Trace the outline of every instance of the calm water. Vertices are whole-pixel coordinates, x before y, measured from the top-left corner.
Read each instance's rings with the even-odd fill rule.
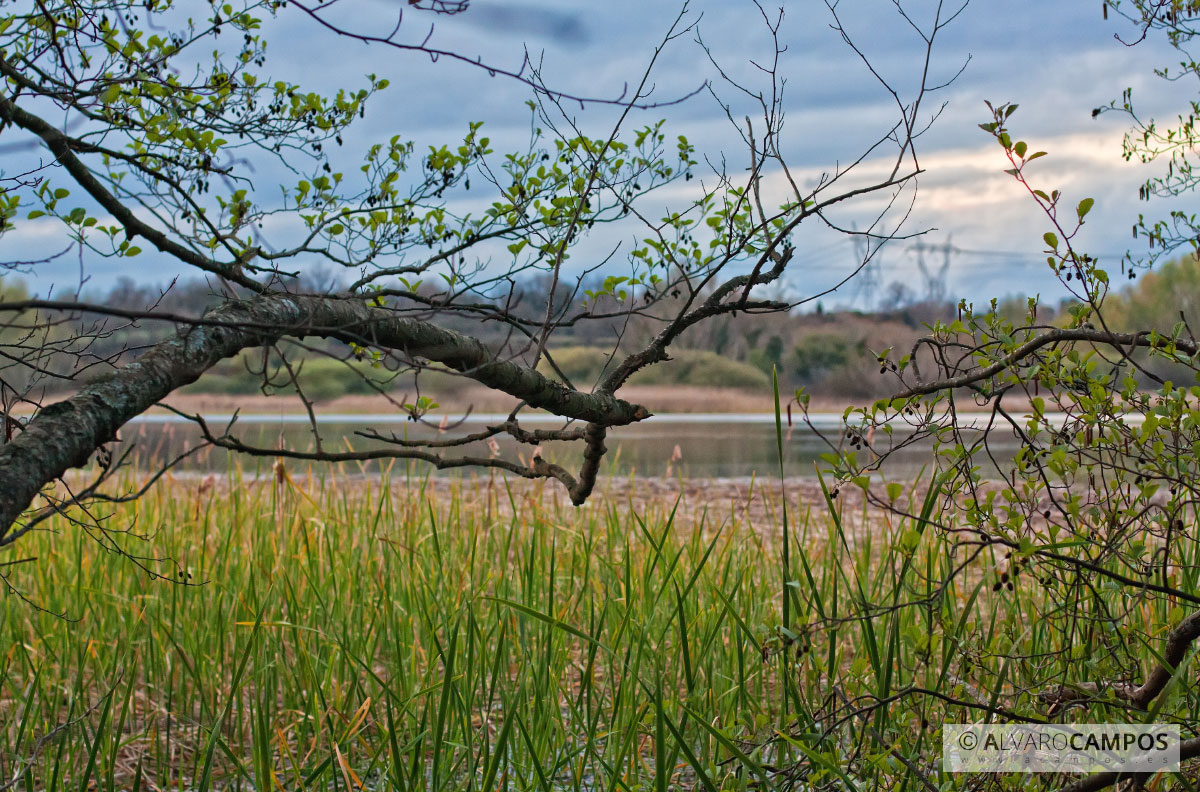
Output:
[[[778,469],[774,417],[768,414],[658,415],[644,423],[612,430],[609,435],[606,473],[620,475],[635,473],[642,476],[681,475],[702,478],[777,475]],[[391,415],[324,415],[319,426],[325,451],[384,448],[385,443],[362,437],[359,432],[370,431],[412,439],[438,437],[438,430]],[[140,466],[157,465],[198,443],[201,435],[194,425],[175,416],[143,416],[121,430],[124,444],[135,443]],[[240,416],[232,433],[247,445],[310,451],[313,446],[311,430],[304,416]],[[821,454],[829,451],[829,446],[809,427],[799,424],[785,431],[785,467],[788,475],[812,475]],[[889,463],[890,478],[914,475],[931,462],[928,447],[916,447],[899,452]],[[180,468],[193,471],[225,471],[229,463],[226,452],[211,448],[185,461]],[[547,459],[577,469],[580,444],[550,443],[542,450]],[[503,435],[496,437],[500,457],[512,460],[527,459],[532,448]],[[832,442],[839,442],[840,414],[812,415],[814,425]],[[452,435],[481,430],[507,416],[473,416]],[[445,455],[489,456],[493,450],[483,442],[445,451]],[[538,420],[531,416],[522,423],[528,428],[560,427],[561,420]],[[215,433],[230,421],[229,415],[204,416]],[[269,467],[271,459],[243,459],[244,468]],[[387,462],[363,463],[369,471]]]

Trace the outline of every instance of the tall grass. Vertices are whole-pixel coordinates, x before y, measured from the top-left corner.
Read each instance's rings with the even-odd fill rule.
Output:
[[[789,555],[781,586],[781,522],[748,525],[736,510],[684,512],[678,500],[598,502],[578,510],[558,505],[538,488],[469,479],[451,487],[413,479],[339,485],[315,480],[251,481],[234,477],[226,483],[174,482],[117,511],[104,524],[134,561],[61,520],[21,547],[37,561],[6,568],[11,591],[0,610],[0,783],[15,776],[18,789],[542,790],[735,789],[825,784],[860,789],[958,784],[938,771],[940,722],[982,719],[937,697],[1017,708],[1045,670],[1006,660],[1011,655],[1057,648],[1027,617],[1048,597],[1044,588],[1024,584],[996,593],[987,574],[966,575],[940,590],[938,582],[961,560],[947,534],[927,529],[937,490],[914,503],[915,518],[899,519],[843,513],[836,500],[789,503]],[[790,593],[785,625],[782,589]]]

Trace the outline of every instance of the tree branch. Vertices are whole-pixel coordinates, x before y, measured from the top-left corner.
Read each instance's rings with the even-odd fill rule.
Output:
[[[225,263],[218,262],[172,239],[164,232],[143,221],[100,182],[91,169],[76,156],[75,148],[90,148],[68,136],[47,121],[19,107],[7,96],[0,96],[0,118],[39,137],[76,182],[98,203],[113,215],[130,236],[141,236],[163,253],[167,253],[182,262],[225,278],[255,292],[263,292],[263,286],[239,271],[240,261]],[[0,58],[0,73],[12,68]]]
[[[281,338],[317,336],[398,351],[410,357],[438,362],[483,384],[523,400],[529,406],[602,427],[630,424],[650,416],[646,408],[620,400],[608,393],[583,393],[514,362],[497,359],[482,342],[426,322],[396,315],[386,309],[367,306],[357,298],[274,294],[228,303],[204,317],[204,326],[186,326],[133,362],[104,379],[84,386],[77,395],[44,408],[8,443],[0,447],[0,478],[6,484],[0,491],[0,543],[43,486],[63,475],[70,468],[84,466],[95,449],[113,440],[121,426],[183,386],[195,381],[216,363],[245,349],[273,343]]]
[[[1136,776],[1133,774],[1110,771],[1090,775],[1062,788],[1062,792],[1096,792]],[[1200,756],[1200,737],[1180,741],[1180,760],[1184,761],[1195,758]]]
[[[988,366],[971,370],[955,376],[917,384],[906,390],[893,395],[892,399],[903,399],[967,386],[992,377],[1010,368],[1040,348],[1062,342],[1081,341],[1117,347],[1135,347],[1156,348],[1173,343],[1177,349],[1194,356],[1200,349],[1200,344],[1184,339],[1174,339],[1145,331],[1134,333],[1117,333],[1087,327],[1070,329],[1057,329],[1044,332],[1021,344],[1006,356]]]
[[[1129,684],[1115,684],[1104,686],[1094,682],[1087,682],[1068,687],[1064,686],[1042,693],[1040,698],[1053,704],[1081,703],[1091,701],[1105,689],[1111,689],[1117,697],[1141,709],[1146,709],[1150,704],[1165,688],[1185,658],[1188,650],[1193,642],[1200,637],[1200,611],[1196,611],[1170,630],[1161,663],[1157,663],[1140,687]]]

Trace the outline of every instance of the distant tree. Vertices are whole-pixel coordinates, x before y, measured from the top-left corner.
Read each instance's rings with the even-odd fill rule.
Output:
[[[778,333],[770,336],[765,345],[760,349],[752,349],[749,356],[750,363],[769,373],[773,370],[782,369],[784,344],[782,337]]]
[[[27,358],[32,347],[42,347],[45,338],[37,332],[36,323],[30,322],[28,315],[22,314],[17,321],[0,324],[0,382],[10,383],[14,392],[28,389],[36,374],[36,370]],[[26,301],[30,297],[24,284],[18,277],[0,277],[0,300],[16,302]],[[6,419],[2,424],[3,434],[11,437],[17,426]]]
[[[880,302],[880,310],[886,312],[895,311],[913,303],[916,299],[916,295],[909,286],[899,281],[892,281],[888,285]]]
[[[825,374],[846,364],[851,358],[851,343],[841,335],[821,333],[806,336],[792,350],[792,371],[801,382],[810,386]]]
[[[1114,326],[1124,331],[1156,325],[1166,320],[1175,321],[1182,320],[1194,327],[1200,320],[1200,262],[1190,253],[1183,257],[1161,264],[1111,299],[1110,315]]]

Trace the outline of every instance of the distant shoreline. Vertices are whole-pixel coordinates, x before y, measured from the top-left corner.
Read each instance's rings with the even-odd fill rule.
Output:
[[[647,407],[653,415],[676,414],[774,414],[774,395],[769,391],[682,385],[662,386],[629,385],[617,392],[620,398]],[[271,415],[305,415],[304,407],[296,397],[185,393],[172,395],[165,401],[176,409],[192,414],[226,414],[238,411],[244,414]],[[508,414],[518,403],[507,395],[481,387],[463,389],[451,394],[427,394],[438,401],[439,407],[431,415],[496,414]],[[395,405],[382,395],[351,395],[314,403],[314,409],[320,414],[384,414],[398,412],[404,394],[394,394]],[[870,406],[872,398],[821,397],[812,396],[808,410],[813,413],[841,413],[849,407]],[[1004,401],[1010,412],[1021,413],[1029,409],[1023,400],[1013,398]],[[984,412],[971,401],[960,401],[957,406],[961,412]],[[783,391],[780,395],[783,408],[793,396],[793,391]],[[793,404],[792,414],[794,421],[800,418],[799,412]],[[152,412],[165,412],[158,407]]]
[[[620,391],[620,397],[645,406],[653,413],[773,413],[773,394],[733,389],[690,386],[629,386]],[[176,393],[164,401],[186,413],[228,413],[238,410],[244,413],[280,415],[305,414],[304,405],[295,396],[279,396],[184,393]],[[428,393],[439,405],[432,415],[473,413],[508,414],[518,402],[505,394],[481,387],[459,389],[450,393]],[[330,414],[376,414],[399,413],[406,393],[383,395],[349,395],[314,403],[315,411]],[[408,393],[407,402],[415,401],[416,394]],[[843,402],[836,402],[838,411],[846,406]]]
[[[652,414],[774,414],[774,397],[770,391],[683,385],[663,386],[631,385],[621,389],[618,395],[625,400],[646,406]],[[247,415],[305,415],[304,405],[294,396],[251,394],[213,394],[184,392],[172,394],[163,402],[186,414],[230,414],[236,412]],[[460,389],[448,394],[426,394],[438,401],[439,407],[430,416],[473,414],[508,414],[518,402],[504,394],[480,387]],[[386,395],[350,395],[313,403],[315,411],[328,415],[385,414],[400,413],[405,393]],[[849,407],[867,406],[873,400],[867,396],[860,399],[813,396],[809,405],[810,413],[840,413]],[[1021,413],[1028,407],[1016,399],[1005,402],[1011,411]],[[959,402],[958,409],[964,412],[980,412],[980,408],[970,402]],[[162,407],[153,407],[146,415],[164,415],[170,412]],[[785,410],[793,392],[787,391],[780,394]],[[66,396],[47,397],[48,404]],[[28,414],[31,410],[17,409],[16,414]],[[800,417],[793,405],[793,420]],[[408,394],[408,401],[413,401],[416,394]]]

